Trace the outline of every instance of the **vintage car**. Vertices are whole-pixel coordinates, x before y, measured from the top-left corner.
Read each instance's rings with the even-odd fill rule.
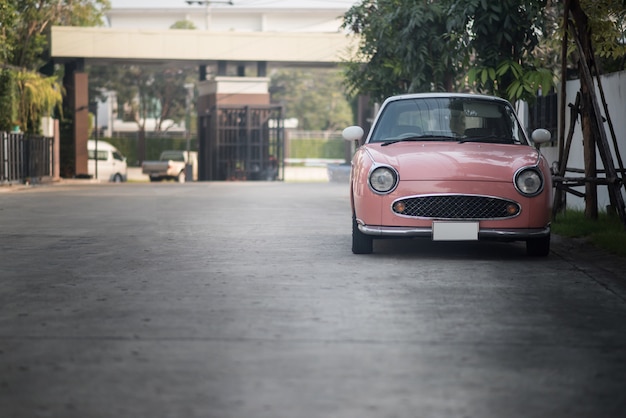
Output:
[[[355,125],[343,130],[344,139],[357,142],[357,149],[353,157],[350,178],[350,192],[352,211],[352,250],[356,255],[373,252],[373,239],[399,237],[403,238],[420,237],[438,241],[498,240],[507,241],[525,241],[527,255],[544,256],[549,255],[552,194],[551,173],[548,163],[534,145],[550,141],[550,132],[544,129],[536,129],[529,140],[513,108],[505,99],[475,94],[428,93],[393,96],[384,101],[364,142],[364,129]]]

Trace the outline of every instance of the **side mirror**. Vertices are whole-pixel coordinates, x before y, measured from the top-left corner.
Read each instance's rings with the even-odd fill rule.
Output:
[[[540,128],[533,131],[531,137],[534,143],[539,144],[548,143],[551,139],[551,134],[548,130]]]
[[[364,135],[364,131],[361,127],[357,126],[352,126],[345,128],[342,132],[342,137],[347,141],[351,141],[360,142]]]

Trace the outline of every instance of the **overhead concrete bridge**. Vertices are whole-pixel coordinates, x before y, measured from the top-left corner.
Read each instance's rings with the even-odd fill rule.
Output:
[[[205,101],[200,97],[198,111],[203,111],[222,97],[230,99],[230,104],[236,103],[237,91],[244,82],[249,85],[243,90],[256,92],[240,97],[239,102],[269,103],[269,92],[259,92],[259,84],[267,86],[267,68],[296,66],[313,67],[330,67],[349,59],[356,45],[355,38],[341,32],[218,32],[180,29],[172,30],[95,28],[90,27],[52,27],[51,54],[55,63],[65,65],[64,85],[67,91],[66,106],[74,115],[73,138],[74,150],[61,150],[74,153],[75,166],[74,174],[87,173],[88,110],[89,104],[86,65],[146,64],[177,65],[183,63],[197,65],[200,94],[209,97]],[[228,69],[236,65],[236,80],[229,76]]]
[[[215,32],[195,30],[169,30],[125,29],[70,27],[52,27],[52,55],[56,62],[64,62],[82,60],[87,63],[99,64],[113,62],[135,63],[140,62],[162,63],[173,62],[191,62],[200,65],[211,65],[222,61],[242,63],[264,62],[269,64],[284,65],[326,66],[333,65],[350,58],[350,51],[355,45],[353,37],[340,32],[293,33],[279,32]]]

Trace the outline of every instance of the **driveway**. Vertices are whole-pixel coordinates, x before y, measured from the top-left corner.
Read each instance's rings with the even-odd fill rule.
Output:
[[[329,182],[227,182],[223,183],[186,183],[66,184],[31,188],[0,194],[0,416],[9,418],[174,417],[292,418],[365,417],[623,417],[626,406],[626,300],[622,262],[556,238],[553,253],[547,258],[527,258],[523,243],[437,243],[399,240],[375,242],[375,254],[360,257],[350,253],[350,211],[346,184]]]

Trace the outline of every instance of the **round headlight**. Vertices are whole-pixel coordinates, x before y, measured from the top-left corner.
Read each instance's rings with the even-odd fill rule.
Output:
[[[533,196],[538,194],[542,191],[543,187],[543,178],[541,174],[538,170],[533,168],[531,169],[523,169],[517,172],[515,179],[515,185],[518,191],[522,194],[526,196]]]
[[[369,182],[371,187],[375,192],[380,193],[387,193],[391,191],[395,188],[397,181],[397,174],[394,170],[389,167],[378,167],[372,171],[369,178]]]

